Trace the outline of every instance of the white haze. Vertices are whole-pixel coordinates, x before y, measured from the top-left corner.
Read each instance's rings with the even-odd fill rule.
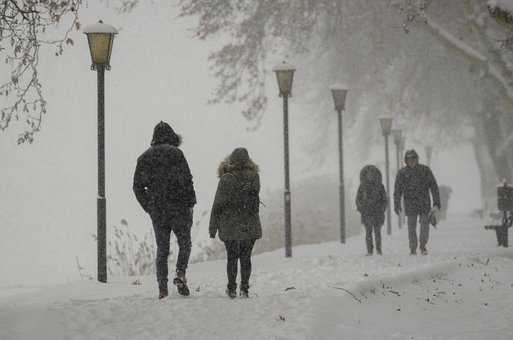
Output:
[[[194,21],[176,19],[176,14],[166,6],[143,6],[131,14],[122,16],[105,7],[91,4],[82,11],[82,24],[95,23],[99,18],[122,29],[115,40],[112,59],[112,70],[106,73],[106,175],[108,210],[107,223],[110,227],[124,217],[135,232],[144,233],[151,228],[150,220],[138,205],[132,193],[132,177],[136,159],[149,145],[154,125],[161,120],[169,122],[184,139],[183,149],[193,172],[198,199],[197,212],[209,209],[217,183],[216,170],[218,164],[234,147],[245,146],[262,169],[262,193],[281,188],[283,182],[281,101],[278,97],[274,76],[268,76],[269,107],[259,129],[253,132],[246,129],[253,125],[242,118],[238,106],[205,105],[217,82],[208,71],[207,54],[219,45],[217,41],[201,42],[191,39],[188,29]],[[34,285],[79,279],[76,262],[76,256],[89,272],[95,273],[95,244],[90,236],[96,232],[97,149],[96,130],[96,73],[89,70],[90,60],[85,38],[81,33],[74,33],[75,46],[57,58],[49,51],[42,57],[41,72],[49,105],[42,129],[33,145],[16,146],[16,127],[0,135],[1,178],[0,195],[0,286],[17,284]],[[480,206],[479,175],[470,146],[434,153],[433,169],[440,183],[452,185],[454,192],[450,205],[452,212],[467,212]],[[325,141],[333,144],[332,154],[321,168],[312,168],[307,155],[302,149],[310,136],[308,114],[295,105],[293,97],[290,107],[291,181],[314,175],[333,174],[337,172],[336,128]],[[348,142],[346,146],[346,176],[357,181],[360,163],[355,146]],[[376,146],[370,161],[381,162],[383,158],[382,146]],[[193,237],[203,237],[207,235],[205,222],[193,231]],[[421,146],[416,146],[424,159]],[[347,209],[353,209],[350,201]],[[372,129],[378,130],[378,123]]]

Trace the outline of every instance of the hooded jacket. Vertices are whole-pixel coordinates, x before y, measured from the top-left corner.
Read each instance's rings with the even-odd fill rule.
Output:
[[[356,202],[357,210],[361,213],[363,225],[373,224],[380,226],[384,224],[386,206],[387,208],[388,201],[385,189],[382,183],[382,175],[378,168],[372,165],[368,165],[363,167],[360,173],[360,185],[357,192]]]
[[[250,159],[246,149],[242,148],[238,148],[225,160],[221,163],[218,169],[219,182],[211,213],[209,229],[210,236],[214,237],[218,231],[221,241],[238,240],[258,239],[262,237],[262,230],[259,215],[259,199],[260,183],[258,171],[258,166]]]
[[[181,210],[194,206],[196,202],[196,198],[190,169],[182,151],[178,148],[181,142],[181,138],[173,130],[167,123],[161,121],[154,129],[151,145],[138,159],[133,182],[133,190],[138,201],[142,207],[146,212],[151,214],[157,210]]]
[[[430,192],[433,199],[433,205],[441,208],[439,189],[435,178],[431,170],[428,166],[422,164],[417,164],[413,167],[405,166],[397,173],[394,189],[394,205],[396,212],[400,207],[401,196],[404,196],[405,212],[406,215],[427,214],[431,211],[431,203]],[[418,156],[414,150],[412,150],[406,153],[405,159],[411,157],[416,158],[418,163]]]

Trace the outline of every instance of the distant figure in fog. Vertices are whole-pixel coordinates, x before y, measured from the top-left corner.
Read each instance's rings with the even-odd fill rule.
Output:
[[[134,177],[133,190],[138,201],[144,210],[151,216],[157,244],[156,271],[159,290],[159,299],[165,298],[168,294],[168,261],[170,242],[170,234],[173,230],[178,242],[179,250],[176,268],[176,276],[173,281],[181,295],[188,296],[189,292],[186,277],[186,272],[191,250],[191,230],[193,215],[193,206],[197,203],[190,169],[182,151],[178,148],[181,143],[181,139],[167,123],[161,121],[155,126],[151,146],[138,158]]]
[[[357,210],[360,212],[362,224],[364,225],[366,234],[365,238],[368,256],[373,255],[373,233],[375,241],[376,251],[378,255],[382,255],[381,229],[385,220],[385,213],[388,202],[385,189],[382,183],[382,175],[379,169],[372,165],[366,165],[360,172],[360,184],[357,192],[356,201]]]
[[[439,189],[441,201],[440,221],[441,220],[445,220],[447,217],[448,205],[450,197],[451,196],[453,191],[451,187],[446,185],[439,185]]]
[[[226,293],[231,299],[236,297],[238,263],[240,260],[240,271],[241,275],[240,292],[240,297],[248,297],[249,283],[252,268],[251,255],[255,241],[263,236],[259,214],[259,207],[260,201],[259,197],[260,185],[258,167],[250,158],[248,152],[245,148],[237,148],[220,165],[218,169],[219,182],[212,209],[209,228],[210,237],[214,238],[219,232],[219,238],[224,242],[227,255],[227,273],[228,281]]]
[[[429,215],[431,211],[431,203],[430,192],[433,199],[433,206],[440,210],[441,207],[439,189],[435,178],[431,170],[428,166],[419,163],[419,157],[414,149],[405,152],[405,160],[406,166],[399,170],[395,180],[394,197],[394,209],[398,216],[401,212],[401,197],[404,197],[405,214],[407,218],[409,241],[410,251],[410,255],[416,255],[416,252],[418,243],[416,226],[418,219],[420,223],[420,248],[422,255],[427,255],[427,245],[429,237]]]

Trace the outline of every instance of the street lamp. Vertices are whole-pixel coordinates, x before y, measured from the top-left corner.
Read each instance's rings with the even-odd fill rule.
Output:
[[[425,145],[425,151],[427,158],[427,163],[430,168],[431,166],[431,162],[433,150],[433,146],[431,145]]]
[[[105,24],[100,20],[98,23],[85,27],[83,31],[87,36],[92,61],[91,70],[97,71],[98,107],[98,130],[97,134],[98,142],[98,186],[97,209],[97,247],[98,269],[98,281],[103,282],[107,282],[107,267],[106,244],[106,209],[105,186],[105,134],[104,103],[104,73],[105,69],[110,70],[110,59],[114,37],[118,32],[114,27]]]
[[[345,103],[346,97],[348,90],[347,86],[339,84],[333,84],[330,88],[334,102],[335,108],[338,114],[338,130],[339,152],[339,171],[340,175],[339,190],[339,200],[340,208],[339,206],[340,224],[340,240],[342,244],[345,244],[346,235],[345,230],[345,197],[344,180],[343,137],[343,126],[342,111],[345,110]]]
[[[387,234],[389,235],[392,233],[391,228],[391,221],[390,192],[389,187],[390,189],[389,163],[389,151],[388,138],[391,133],[392,121],[394,120],[390,117],[383,117],[379,119],[382,131],[382,133],[385,138],[385,149],[386,171],[386,180],[387,202],[388,202],[387,207]]]
[[[402,134],[402,130],[398,129],[393,129],[392,132],[393,137],[395,146],[396,146],[396,163],[397,171],[396,176],[399,171],[401,167],[401,163],[400,161],[402,150],[401,146],[403,139]],[[401,216],[398,216],[398,226],[400,230],[402,227],[402,220]]]
[[[284,199],[285,213],[285,257],[291,257],[292,255],[291,218],[291,199],[290,186],[289,163],[289,141],[288,118],[288,99],[291,94],[292,85],[295,67],[289,64],[284,61],[284,62],[274,67],[273,70],[277,77],[279,92],[279,96],[283,98],[283,112],[284,134],[284,159],[285,181]]]

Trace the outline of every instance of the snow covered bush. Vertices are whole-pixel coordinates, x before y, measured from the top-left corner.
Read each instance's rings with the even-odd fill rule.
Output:
[[[107,266],[109,275],[131,276],[144,275],[148,275],[155,272],[155,258],[156,250],[153,232],[149,232],[140,240],[136,234],[129,229],[128,223],[125,219],[121,219],[120,226],[114,225],[112,228],[113,232],[109,237],[107,249]],[[174,258],[173,248],[171,246],[170,258]],[[92,235],[95,241],[97,241],[96,235]]]

